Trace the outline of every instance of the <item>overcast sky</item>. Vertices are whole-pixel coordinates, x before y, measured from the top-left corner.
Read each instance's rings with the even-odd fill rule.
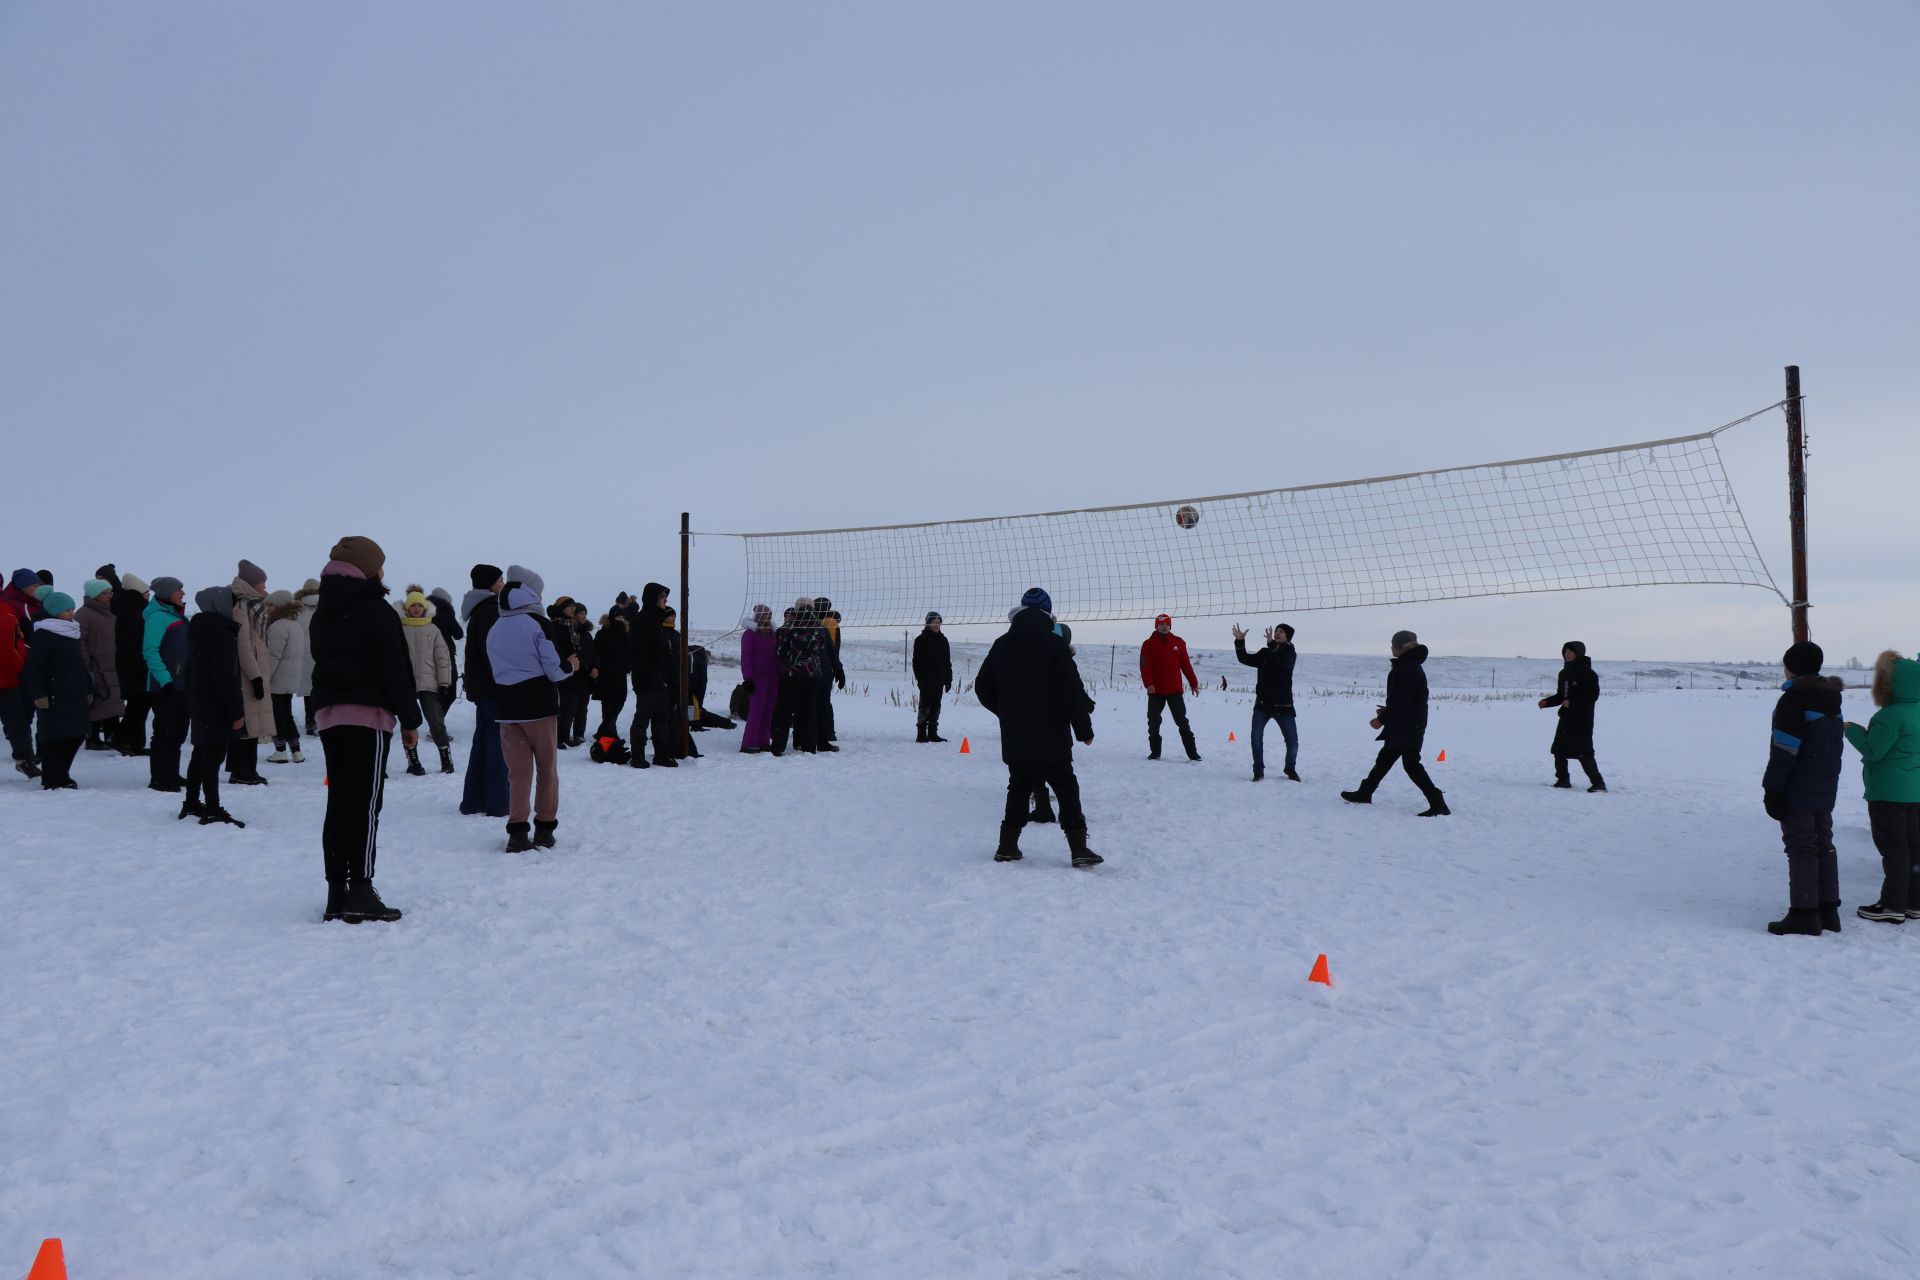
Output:
[[[250,556],[286,587],[317,571],[340,533],[372,534],[389,550],[389,579],[461,588],[472,561],[525,562],[590,603],[677,571],[677,512],[712,530],[788,529],[1104,505],[1532,455],[1700,431],[1779,398],[1782,365],[1803,366],[1812,431],[1814,631],[1836,657],[1920,646],[1920,6],[1912,1],[1612,3],[815,4],[133,3],[0,0],[0,427],[8,444],[0,559],[78,581],[102,561],[203,586]],[[1789,638],[1780,602],[1754,590],[1665,588],[1301,615],[1303,649],[1365,650],[1411,625],[1441,653],[1549,654],[1578,634],[1602,657],[1769,657]],[[1751,524],[1785,585],[1783,446],[1778,415],[1723,438]],[[707,538],[696,557],[695,622],[730,625],[742,606],[738,543]],[[1194,643],[1225,644],[1225,619],[1183,626]]]

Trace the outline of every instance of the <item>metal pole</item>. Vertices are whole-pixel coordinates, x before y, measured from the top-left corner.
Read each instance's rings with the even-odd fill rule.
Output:
[[[1806,456],[1799,366],[1786,366],[1785,371],[1791,544],[1792,566],[1792,631],[1795,643],[1806,642],[1809,638],[1806,542]]]
[[[681,596],[680,613],[682,621],[679,655],[678,709],[677,716],[680,728],[677,737],[683,751],[687,751],[691,746],[688,712],[690,705],[690,684],[691,610],[689,594],[690,562],[690,515],[684,511],[681,516],[680,541],[680,592]]]

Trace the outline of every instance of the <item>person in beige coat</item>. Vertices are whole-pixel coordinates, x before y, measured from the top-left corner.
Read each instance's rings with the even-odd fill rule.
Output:
[[[239,663],[239,683],[244,714],[244,727],[237,731],[227,753],[228,783],[239,785],[265,785],[267,780],[259,772],[259,742],[274,738],[275,725],[268,683],[273,669],[269,648],[265,571],[249,560],[241,559],[231,588],[234,598],[233,619],[241,628],[236,639]]]
[[[300,763],[304,761],[299,722],[294,715],[293,700],[304,672],[310,673],[308,634],[303,619],[304,608],[291,592],[279,590],[268,594],[268,646],[270,663],[269,692],[275,720],[274,753],[266,758],[269,764]]]
[[[418,702],[432,738],[440,754],[441,774],[455,773],[444,717],[445,706],[440,697],[440,690],[449,686],[453,678],[452,656],[444,635],[433,623],[435,604],[417,583],[408,586],[404,599],[398,606],[413,673]],[[408,775],[421,776],[426,772],[418,757],[417,747],[408,747]]]
[[[113,741],[120,717],[125,713],[117,661],[116,622],[111,603],[113,593],[112,584],[102,578],[92,578],[83,585],[83,601],[75,616],[80,628],[83,654],[90,685],[89,728],[84,749],[100,751],[113,750]]]

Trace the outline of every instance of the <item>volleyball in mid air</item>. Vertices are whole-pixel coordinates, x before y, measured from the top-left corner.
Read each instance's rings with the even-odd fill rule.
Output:
[[[1174,515],[1174,519],[1177,525],[1183,529],[1190,530],[1197,526],[1201,517],[1199,511],[1192,505],[1183,505],[1177,509]]]

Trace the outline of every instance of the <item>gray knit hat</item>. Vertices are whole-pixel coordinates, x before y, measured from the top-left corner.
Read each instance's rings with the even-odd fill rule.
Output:
[[[243,558],[238,562],[237,576],[257,590],[264,587],[267,581],[267,575],[265,571],[249,560]]]
[[[153,580],[152,587],[155,599],[171,601],[171,597],[184,589],[184,584],[177,578],[163,575]]]

